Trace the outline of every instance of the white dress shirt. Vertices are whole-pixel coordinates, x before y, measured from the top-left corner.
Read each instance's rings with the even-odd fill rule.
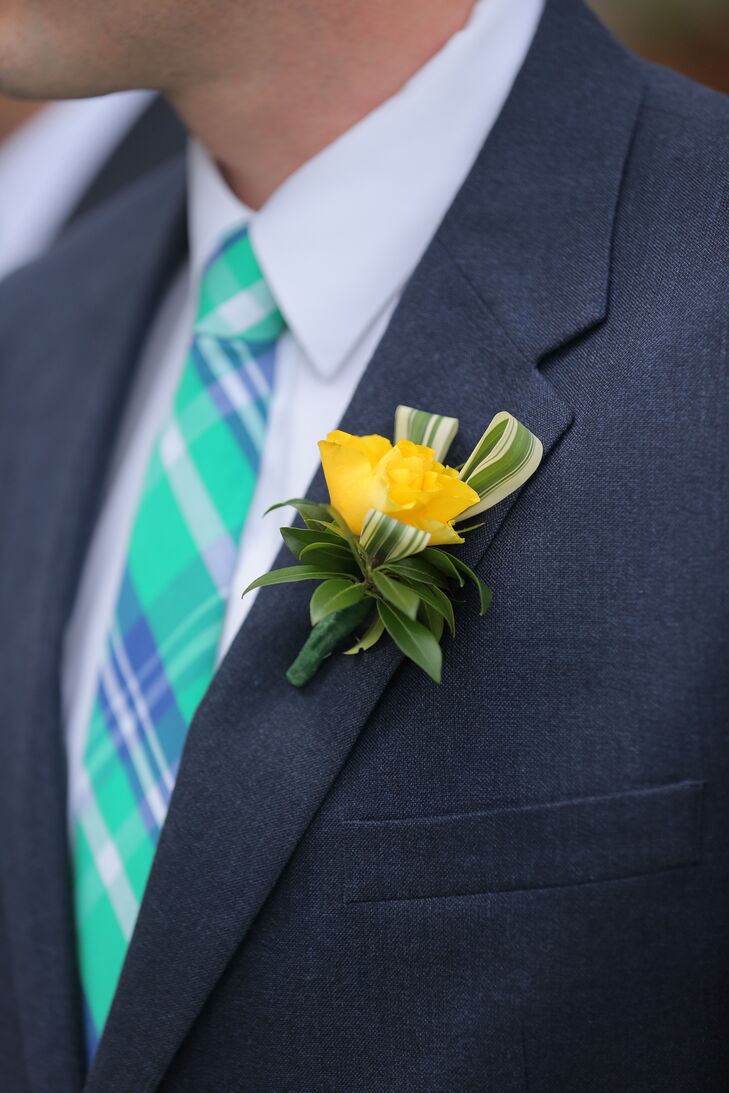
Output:
[[[236,199],[202,146],[192,143],[189,154],[190,264],[168,292],[149,337],[136,386],[123,422],[104,507],[88,554],[73,616],[66,635],[63,686],[69,760],[71,811],[105,636],[114,608],[129,536],[150,451],[174,392],[190,338],[201,271],[225,233],[248,222],[255,253],[288,326],[277,349],[275,390],[258,482],[243,535],[219,650],[222,659],[256,595],[240,596],[247,584],[272,566],[280,546],[279,525],[290,522],[292,511],[279,510],[261,519],[268,506],[287,497],[302,496],[318,464],[317,441],[337,425],[410,277],[474,162],[506,98],[532,41],[544,0],[478,0],[468,23],[398,92],[290,176],[257,213]]]
[[[109,155],[136,121],[153,96],[148,91],[131,91],[97,98],[54,103],[46,105],[0,144],[0,278],[41,254],[52,242]]]

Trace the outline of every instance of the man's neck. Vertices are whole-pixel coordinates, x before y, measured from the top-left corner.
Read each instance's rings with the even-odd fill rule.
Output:
[[[476,0],[398,0],[370,0],[366,3],[332,0],[328,13],[320,5],[266,5],[271,15],[265,21],[266,36],[255,33],[255,60],[245,56],[237,58],[234,44],[224,55],[218,72],[166,90],[169,99],[190,129],[214,156],[236,195],[251,208],[258,208],[291,173],[391,96],[465,24]],[[280,26],[273,12],[285,6],[287,19]],[[237,37],[245,28],[231,28],[231,42],[246,40]]]
[[[0,142],[6,138],[37,112],[42,109],[45,104],[41,102],[28,101],[11,99],[0,95]]]

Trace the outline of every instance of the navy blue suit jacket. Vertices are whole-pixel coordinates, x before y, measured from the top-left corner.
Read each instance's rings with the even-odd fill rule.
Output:
[[[127,187],[173,158],[182,155],[188,138],[183,125],[163,98],[155,97],[111,152],[78,200],[59,232],[59,237],[65,236],[84,217]]]
[[[61,642],[105,481],[109,452],[145,333],[163,289],[185,255],[182,166],[172,166],[87,222],[43,262],[7,282],[0,301],[0,1086],[12,1093],[432,1093],[725,1093],[729,1072],[729,621],[727,589],[729,448],[727,100],[631,57],[573,0],[549,0],[536,40],[497,125],[410,283],[342,422],[351,431],[388,433],[397,402],[460,416],[458,463],[496,410],[509,409],[545,443],[543,467],[518,495],[493,509],[462,551],[496,593],[488,617],[460,608],[456,643],[445,642],[444,684],[436,687],[385,641],[363,659],[334,656],[303,692],[286,685],[282,674],[307,633],[306,585],[263,592],[220,668],[191,726],[176,790],[113,1007],[92,1072],[84,1077],[80,1007],[73,943],[59,675]],[[318,476],[309,494],[325,495]]]

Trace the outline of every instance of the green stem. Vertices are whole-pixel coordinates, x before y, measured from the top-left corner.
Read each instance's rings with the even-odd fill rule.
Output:
[[[341,642],[361,626],[372,611],[372,602],[369,597],[357,603],[325,616],[312,629],[303,647],[286,673],[288,681],[295,686],[302,687],[312,678],[326,657],[332,653]]]

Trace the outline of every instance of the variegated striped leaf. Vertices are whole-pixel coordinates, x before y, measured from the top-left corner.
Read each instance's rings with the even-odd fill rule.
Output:
[[[403,523],[379,511],[370,509],[365,516],[360,537],[360,545],[370,559],[376,560],[377,564],[399,560],[425,549],[430,540],[430,534]]]
[[[510,414],[502,412],[495,416],[458,476],[479,494],[480,501],[459,515],[458,521],[473,517],[498,503],[525,483],[539,466],[543,452],[542,443],[526,427]]]
[[[436,461],[443,462],[458,430],[459,423],[457,419],[431,413],[401,405],[396,408],[395,419],[395,443],[402,439],[406,439],[418,444],[426,445],[434,449]]]

